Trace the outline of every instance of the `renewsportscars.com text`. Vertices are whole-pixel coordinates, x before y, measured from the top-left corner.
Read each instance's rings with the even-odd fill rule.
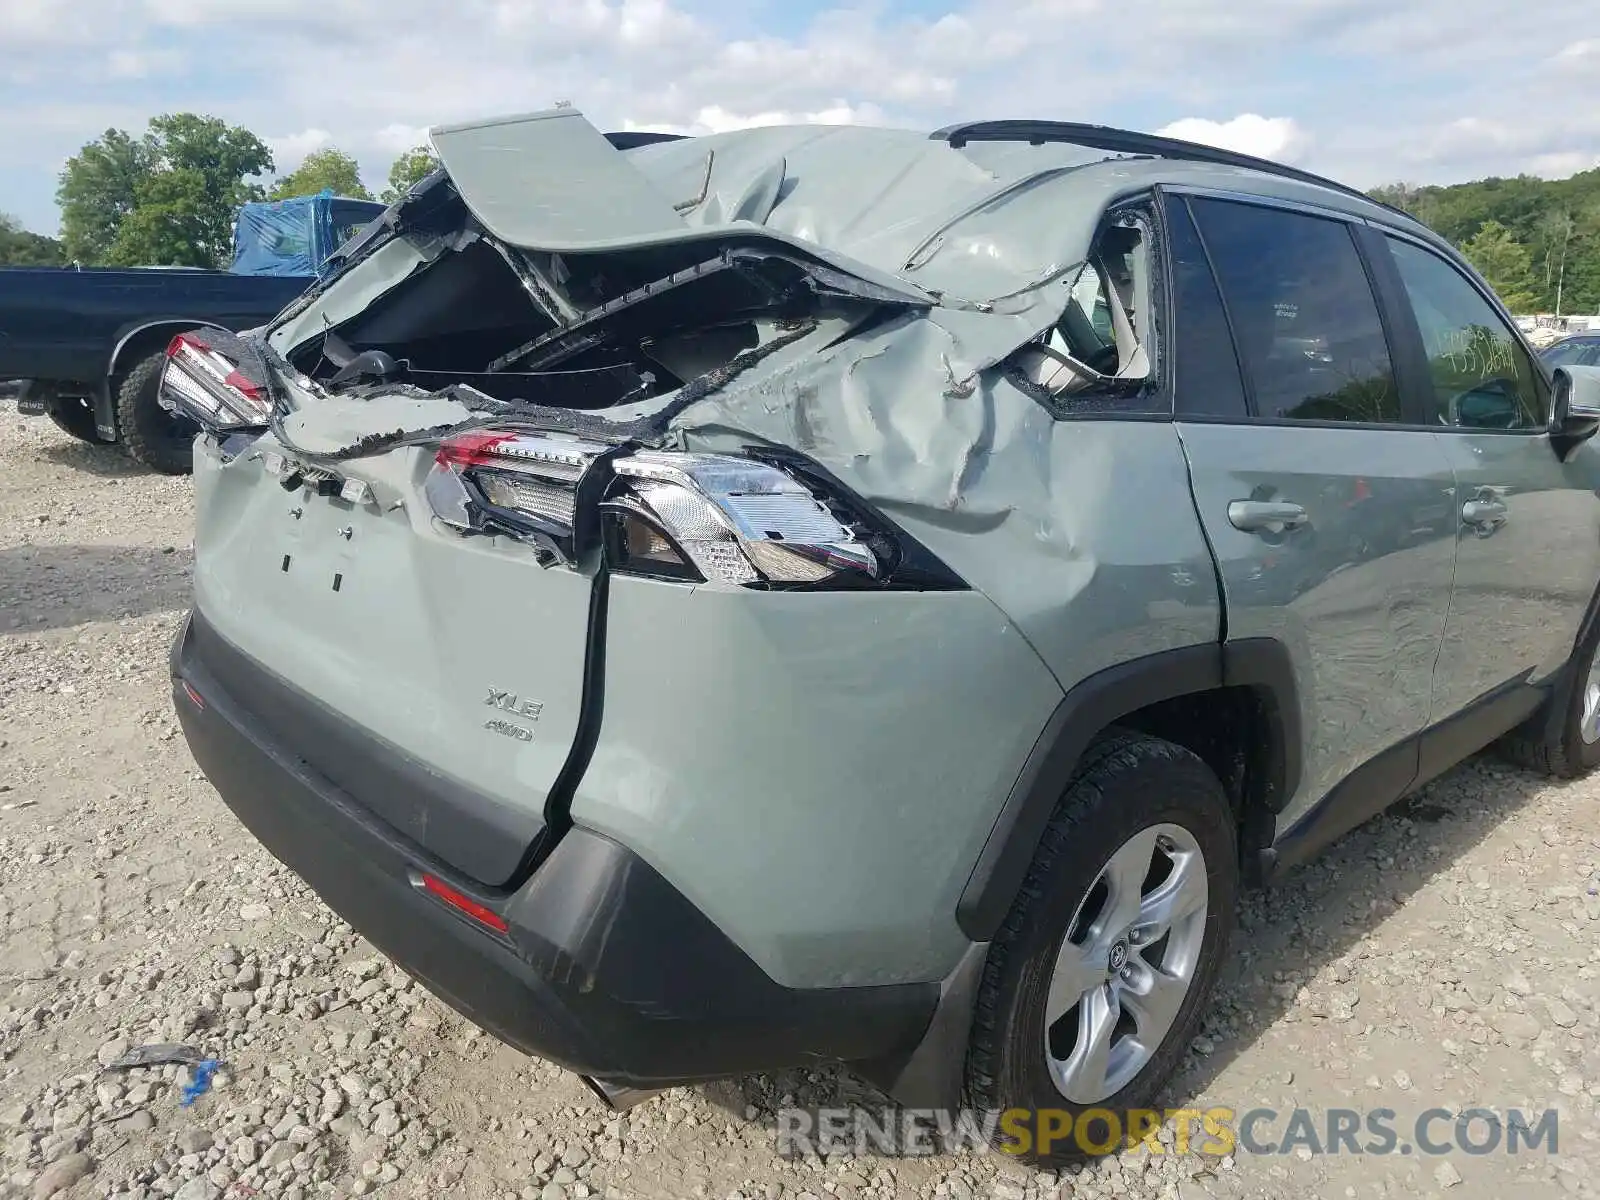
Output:
[[[1012,1109],[1001,1112],[784,1108],[777,1112],[776,1149],[782,1155],[888,1154],[910,1157],[970,1150],[1019,1154],[1074,1153],[1095,1156],[1126,1152],[1226,1155],[1285,1155],[1308,1151],[1314,1155],[1469,1155],[1559,1153],[1559,1120],[1554,1108],[1540,1111],[1430,1108],[1407,1118],[1388,1108],[1326,1110],[1215,1107],[1129,1110],[1092,1109],[1079,1114],[1060,1109]]]

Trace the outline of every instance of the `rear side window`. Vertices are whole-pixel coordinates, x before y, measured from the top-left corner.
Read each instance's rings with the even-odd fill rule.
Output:
[[[1552,347],[1542,355],[1545,362],[1551,367],[1574,365],[1600,365],[1600,342],[1573,341]]]
[[[1191,207],[1219,282],[1258,417],[1300,420],[1379,423],[1402,421],[1401,399],[1375,297],[1351,231],[1344,222],[1279,209],[1208,199],[1193,199]]]
[[[1436,419],[1444,425],[1464,428],[1542,430],[1546,425],[1546,399],[1542,381],[1518,338],[1487,299],[1454,267],[1437,255],[1407,241],[1390,237],[1388,245],[1419,325],[1427,357]]]
[[[1178,413],[1244,418],[1248,411],[1233,340],[1211,268],[1183,197],[1173,197],[1168,200],[1166,214],[1174,305],[1174,391]]]

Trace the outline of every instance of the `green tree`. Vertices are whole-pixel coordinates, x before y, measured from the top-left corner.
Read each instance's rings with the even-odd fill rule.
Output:
[[[336,195],[355,199],[372,200],[371,194],[361,181],[358,163],[354,158],[332,147],[310,153],[295,170],[278,181],[269,195],[273,200],[317,194],[328,188]]]
[[[231,256],[233,221],[240,204],[263,197],[262,187],[250,180],[272,169],[271,151],[254,133],[212,117],[182,112],[153,117],[144,136],[136,139],[122,130],[111,130],[68,161],[61,174],[57,197],[62,209],[63,239],[68,255],[83,262],[128,265],[222,266]]]
[[[69,159],[60,175],[57,198],[61,214],[62,243],[68,258],[90,264],[102,262],[116,239],[121,223],[135,207],[137,186],[153,171],[158,153],[150,134],[137,139],[122,130],[108,129],[100,138],[85,145],[76,156]]]
[[[1476,234],[1459,248],[1490,284],[1506,306],[1514,312],[1525,313],[1537,308],[1539,301],[1539,290],[1530,254],[1526,246],[1515,239],[1504,225],[1492,220],[1483,224]]]
[[[56,239],[28,231],[14,218],[0,212],[0,266],[54,266],[62,264],[64,259],[61,243]]]
[[[400,155],[391,166],[388,177],[388,186],[381,196],[382,202],[390,204],[396,202],[414,185],[440,166],[439,160],[428,145],[420,145]]]

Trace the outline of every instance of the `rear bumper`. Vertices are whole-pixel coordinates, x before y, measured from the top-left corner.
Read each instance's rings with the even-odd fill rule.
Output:
[[[308,765],[248,708],[251,689],[239,686],[234,649],[228,690],[207,670],[205,647],[218,637],[196,612],[180,631],[172,650],[174,703],[194,757],[230,808],[268,850],[303,878],[344,920],[452,1007],[508,1044],[581,1073],[626,1086],[657,1087],[821,1062],[877,1059],[909,1049],[925,1030],[938,1000],[938,984],[794,990],[777,984],[690,902],[625,845],[582,828],[567,830],[527,882],[513,892],[490,892],[467,882],[365,810]],[[435,899],[417,883],[425,871],[503,917],[508,929],[499,935]]]

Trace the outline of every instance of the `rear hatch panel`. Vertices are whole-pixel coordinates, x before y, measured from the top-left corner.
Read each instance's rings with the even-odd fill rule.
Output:
[[[543,568],[525,545],[500,536],[463,537],[436,525],[421,492],[433,452],[409,446],[332,469],[339,482],[320,485],[315,472],[287,490],[271,437],[229,463],[207,438],[198,443],[195,477],[198,507],[196,605],[219,638],[271,677],[252,693],[234,697],[355,801],[464,875],[491,886],[512,880],[544,830],[546,804],[576,739],[581,715],[592,576],[577,570]],[[331,493],[355,479],[356,502]],[[355,424],[347,412],[336,425]]]

